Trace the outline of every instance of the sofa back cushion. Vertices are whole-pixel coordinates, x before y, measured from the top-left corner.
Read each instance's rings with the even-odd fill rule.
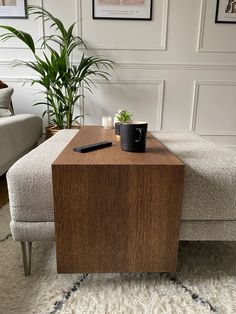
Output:
[[[0,89],[0,118],[2,117],[11,116],[13,113],[11,109],[11,97],[13,93],[13,88],[9,87],[5,87],[5,88]]]

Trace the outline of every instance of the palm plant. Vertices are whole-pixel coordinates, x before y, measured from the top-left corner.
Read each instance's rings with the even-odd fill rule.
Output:
[[[37,78],[32,80],[31,85],[38,84],[42,86],[45,99],[33,105],[46,105],[46,109],[42,115],[48,114],[58,129],[71,128],[73,121],[80,116],[74,117],[74,108],[80,97],[83,97],[79,89],[83,87],[91,91],[92,85],[95,85],[92,79],[96,77],[108,80],[110,75],[109,70],[113,69],[116,63],[106,58],[92,56],[86,57],[83,53],[79,65],[73,65],[71,61],[72,52],[82,47],[87,48],[81,37],[73,35],[73,33],[76,23],[73,23],[67,30],[61,20],[55,17],[48,11],[38,6],[28,6],[28,11],[30,15],[34,15],[37,19],[42,18],[45,22],[49,22],[53,31],[52,35],[40,38],[41,42],[47,53],[43,52],[43,58],[36,53],[35,43],[31,35],[27,33],[9,26],[0,25],[0,28],[9,31],[0,36],[0,41],[6,41],[12,38],[16,38],[23,42],[32,52],[34,59],[33,61],[17,61],[15,65],[22,65],[28,67],[37,73]]]

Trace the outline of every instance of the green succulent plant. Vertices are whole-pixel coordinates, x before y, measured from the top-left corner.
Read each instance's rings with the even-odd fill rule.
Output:
[[[14,64],[28,67],[38,74],[36,79],[32,79],[31,84],[40,84],[43,88],[44,99],[33,105],[45,105],[46,109],[42,115],[48,114],[52,122],[60,129],[67,128],[71,128],[73,121],[81,116],[74,117],[74,108],[80,97],[84,97],[80,91],[82,86],[92,92],[91,87],[96,85],[92,79],[96,77],[108,80],[110,76],[109,71],[113,69],[117,65],[112,61],[103,57],[91,56],[86,57],[83,53],[78,65],[72,64],[71,59],[72,52],[79,52],[79,47],[87,48],[81,37],[73,35],[73,33],[76,23],[73,23],[67,30],[62,21],[43,8],[36,6],[27,6],[28,14],[35,16],[36,19],[42,18],[46,22],[48,22],[53,31],[52,35],[40,38],[43,47],[46,51],[37,55],[37,53],[34,41],[30,34],[17,29],[10,26],[0,25],[0,27],[8,32],[0,35],[0,41],[6,41],[12,38],[16,38],[23,42],[30,50],[33,55],[33,61],[18,61]]]
[[[121,122],[131,122],[132,120],[132,115],[134,114],[132,114],[126,110],[125,109],[120,111],[116,114],[116,116],[118,121]]]

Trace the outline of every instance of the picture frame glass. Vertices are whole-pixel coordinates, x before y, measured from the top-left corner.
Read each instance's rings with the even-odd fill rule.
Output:
[[[215,22],[218,23],[236,23],[236,0],[217,0],[217,4],[216,17]]]
[[[93,19],[126,19],[133,20],[131,19],[138,20],[151,20],[152,16],[152,0],[93,0]]]
[[[26,1],[24,0],[0,0],[0,19],[3,18],[25,18],[27,17],[26,10]]]

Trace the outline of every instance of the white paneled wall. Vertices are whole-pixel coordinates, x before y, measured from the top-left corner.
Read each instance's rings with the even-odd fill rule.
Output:
[[[137,80],[112,80],[109,82],[97,82],[97,88],[94,90],[93,95],[85,95],[89,100],[86,105],[85,111],[86,115],[86,122],[89,124],[101,124],[101,115],[112,115],[121,108],[127,108],[130,112],[134,113],[133,119],[138,120],[143,120],[143,116],[149,123],[149,130],[160,130],[162,127],[162,121],[164,86],[164,81],[146,80],[147,81]]]
[[[212,19],[214,22],[215,14],[215,1],[201,0],[201,9],[200,24],[198,40],[198,51],[207,52],[236,52],[236,41],[232,40],[235,36],[236,32],[235,31],[235,25],[213,24]]]
[[[93,54],[105,55],[118,63],[120,67],[112,73],[113,77],[110,82],[96,81],[97,85],[92,94],[85,93],[85,110],[86,114],[85,123],[90,124],[101,124],[101,115],[113,115],[118,108],[126,108],[134,113],[135,119],[149,121],[149,130],[193,130],[217,143],[236,148],[236,43],[235,39],[236,31],[236,24],[215,24],[216,0],[153,0],[153,20],[149,21],[92,20],[92,0],[29,0],[30,3],[41,4],[64,20],[68,25],[78,18],[78,32],[86,42],[89,49],[88,53]],[[34,75],[25,69],[11,68],[11,61],[18,58],[29,60],[31,56],[29,52],[14,41],[4,45],[0,43],[0,77],[15,88],[14,101],[16,112],[33,112],[40,115],[44,108],[30,106],[41,96],[37,92],[37,88],[26,84],[22,88],[22,83]],[[48,28],[44,26],[42,21],[22,20],[4,20],[0,22],[15,26],[31,32],[35,39],[48,33]],[[79,62],[80,52],[74,55],[74,62]],[[38,52],[42,50],[38,45]]]
[[[195,81],[195,90],[193,107],[192,124],[192,130],[200,134],[212,136],[217,135],[230,135],[228,136],[236,135],[236,122],[235,124],[236,108],[234,98],[235,98],[234,94],[235,92],[236,82],[216,81]],[[211,119],[215,123],[210,123]]]
[[[168,6],[169,0],[161,0],[155,1],[155,8],[153,11],[153,19],[147,22],[143,21],[110,20],[107,26],[107,21],[101,20],[91,19],[91,1],[79,0],[80,6],[79,18],[80,20],[80,35],[85,38],[88,46],[94,49],[125,50],[152,50],[157,51],[166,49],[167,28],[168,20]],[[153,30],[155,30],[155,36],[145,36],[145,34],[154,34]]]

